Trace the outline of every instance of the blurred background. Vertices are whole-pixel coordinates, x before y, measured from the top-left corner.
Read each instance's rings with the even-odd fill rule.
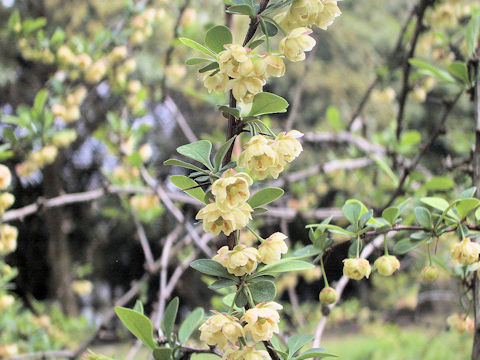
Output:
[[[187,260],[211,255],[224,244],[225,238],[211,239],[199,231],[194,237],[184,224],[194,225],[199,203],[185,196],[167,180],[171,174],[183,174],[182,169],[163,165],[164,161],[175,156],[175,148],[196,139],[208,139],[217,147],[224,141],[227,121],[214,106],[227,100],[225,95],[209,94],[198,80],[198,68],[185,65],[185,59],[198,55],[175,39],[183,36],[201,42],[207,28],[226,21],[222,0],[162,0],[139,1],[117,0],[1,0],[0,5],[0,145],[2,162],[12,171],[15,202],[1,220],[19,228],[17,247],[4,260],[19,273],[11,283],[16,305],[0,313],[0,345],[16,342],[21,353],[76,347],[93,334],[97,334],[90,348],[126,359],[134,342],[110,313],[115,301],[133,288],[136,292],[124,305],[132,306],[136,298],[143,300],[146,312],[155,314],[160,289],[181,299],[181,317],[197,306],[222,308],[221,294],[206,288],[207,279],[185,266]],[[412,72],[402,135],[395,136],[406,51],[416,28],[412,10],[417,1],[358,0],[338,2],[343,13],[327,31],[315,30],[317,46],[304,63],[288,63],[286,77],[272,80],[265,89],[286,98],[291,104],[288,113],[266,120],[276,132],[293,128],[305,133],[303,154],[278,181],[271,181],[289,194],[271,205],[271,211],[255,223],[265,237],[278,230],[288,234],[291,249],[310,243],[305,226],[331,216],[342,226],[340,207],[351,197],[378,211],[387,203],[396,186],[382,166],[386,162],[395,172],[414,155],[439,123],[443,101],[457,93],[453,87]],[[417,281],[426,260],[421,249],[403,257],[401,272],[388,278],[375,274],[368,280],[348,283],[341,303],[331,312],[321,347],[343,359],[466,359],[471,350],[471,334],[448,331],[445,319],[451,312],[463,312],[457,285],[445,272],[434,285]],[[409,179],[409,191],[396,200],[435,194],[451,198],[470,186],[470,163],[474,128],[473,107],[468,96],[460,98],[442,132]],[[475,1],[433,1],[422,21],[426,28],[417,41],[416,56],[441,67],[456,59],[464,59],[463,32]],[[288,274],[278,281],[278,298],[285,306],[282,331],[314,333],[323,313],[317,297],[324,284],[318,269]],[[348,247],[338,235],[338,244],[326,258],[326,272],[332,284],[342,276],[341,260],[347,256]],[[439,262],[448,263],[448,246],[458,239],[453,236],[442,238],[435,255]],[[241,41],[249,19],[244,16],[235,16],[233,25],[236,41]],[[160,269],[164,266],[168,280],[181,268],[170,289],[162,284]],[[171,202],[165,203],[152,189],[158,184]],[[170,248],[167,260],[158,265],[167,243]],[[240,241],[250,243],[254,240],[245,232]],[[145,255],[144,240],[149,244],[151,255]],[[381,250],[374,251],[371,259],[381,256]],[[57,204],[45,199],[58,198]]]

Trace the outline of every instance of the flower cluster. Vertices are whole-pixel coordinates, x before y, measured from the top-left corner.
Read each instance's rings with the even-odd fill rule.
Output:
[[[267,352],[256,350],[254,347],[255,343],[270,340],[274,334],[279,332],[278,324],[280,320],[278,310],[282,309],[281,305],[272,301],[261,303],[247,310],[240,319],[234,316],[217,312],[198,328],[201,332],[200,339],[212,346],[217,346],[224,351],[224,359],[269,359]],[[239,348],[238,343],[242,339],[242,343],[248,346]]]
[[[304,135],[298,131],[292,130],[287,133],[283,132],[278,135],[275,139],[269,139],[262,135],[253,136],[245,145],[245,149],[241,154],[238,161],[238,165],[242,168],[247,169],[251,175],[260,180],[266,179],[269,175],[276,179],[283,170],[286,164],[291,162],[300,154],[303,149],[300,143],[297,139]]]
[[[18,231],[16,227],[11,226],[7,224],[0,224],[0,255],[5,255],[16,250],[17,244]],[[8,167],[0,163],[0,190],[6,190],[10,185],[12,180],[12,176],[10,171]],[[13,205],[15,199],[12,193],[4,192],[0,194],[0,215],[2,215],[4,211]]]

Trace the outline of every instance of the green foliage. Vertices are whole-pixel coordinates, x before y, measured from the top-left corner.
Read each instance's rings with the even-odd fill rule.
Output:
[[[122,307],[115,307],[115,311],[117,315],[130,332],[138,338],[144,344],[153,350],[157,347],[156,342],[153,337],[153,326],[150,320],[146,316],[139,312],[134,310]]]
[[[167,306],[164,313],[162,321],[162,329],[164,333],[167,338],[171,338],[171,337],[176,319],[179,305],[179,301],[178,297],[175,297]]]
[[[251,109],[247,116],[251,117],[260,116],[262,115],[276,113],[282,113],[287,111],[288,103],[285,99],[275,94],[265,92],[261,92],[254,97]]]
[[[252,208],[257,208],[268,204],[278,199],[284,194],[284,190],[280,188],[275,188],[271,187],[269,188],[265,188],[252,195],[248,202]]]

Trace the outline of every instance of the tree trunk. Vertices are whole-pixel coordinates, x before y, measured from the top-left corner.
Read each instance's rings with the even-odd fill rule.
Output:
[[[70,315],[77,315],[76,301],[71,286],[71,259],[67,236],[64,230],[64,213],[65,209],[61,207],[52,208],[45,212],[44,216],[48,240],[48,257],[50,269],[50,295],[55,299],[59,301],[62,307],[63,311]],[[62,187],[60,178],[61,166],[61,154],[52,165],[46,167],[43,172],[44,178],[43,184],[44,192],[44,196],[47,198],[55,197],[61,194]]]

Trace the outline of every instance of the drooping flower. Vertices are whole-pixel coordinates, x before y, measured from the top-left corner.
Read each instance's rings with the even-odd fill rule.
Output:
[[[11,174],[11,173],[8,167],[2,164],[0,164],[0,190],[5,190],[9,185],[10,187],[12,177]]]
[[[439,273],[438,269],[434,266],[427,266],[422,269],[421,276],[422,280],[426,282],[432,282],[438,279],[439,275]]]
[[[2,224],[0,227],[0,255],[7,254],[16,250],[17,245],[18,229],[14,227],[7,224]]]
[[[472,242],[470,238],[466,237],[462,242],[456,244],[452,247],[450,251],[451,257],[455,260],[457,260],[460,264],[465,265],[470,265],[478,261],[479,256],[480,252],[480,243]]]
[[[0,215],[7,209],[12,206],[15,200],[15,198],[13,194],[9,193],[3,193],[1,194],[0,195]]]
[[[280,318],[278,311],[283,308],[281,305],[275,302],[267,302],[258,304],[253,308],[246,311],[241,320],[247,322],[244,328],[246,333],[250,334],[255,342],[266,341],[270,340],[274,333],[279,333],[278,325]]]
[[[281,40],[279,45],[280,51],[287,59],[293,62],[301,61],[305,59],[305,52],[312,50],[316,43],[315,39],[314,39],[308,35],[312,33],[312,30],[308,28],[304,27],[300,27],[292,30],[286,37]]]
[[[221,71],[225,73],[229,76],[233,78],[238,78],[244,76],[248,76],[253,70],[253,63],[248,49],[240,45],[236,44],[229,44],[225,46],[226,50],[223,51],[218,54],[218,60],[219,66]]]
[[[280,259],[282,254],[285,254],[288,250],[285,240],[287,236],[280,232],[276,232],[266,239],[258,248],[258,250],[261,256],[261,262],[268,264],[272,264],[278,262]]]
[[[227,269],[228,272],[237,276],[242,276],[246,274],[251,274],[257,268],[258,262],[262,259],[257,249],[240,244],[229,250],[228,246],[224,246],[218,250],[217,255],[213,256],[213,260],[218,262]]]
[[[301,143],[297,139],[303,136],[303,134],[296,130],[292,130],[286,133],[282,131],[276,138],[272,145],[273,149],[277,152],[280,163],[283,165],[292,161],[298,157],[303,150]]]
[[[260,78],[252,76],[242,77],[233,80],[232,93],[236,100],[245,103],[252,103],[253,100],[256,94],[262,92],[264,82]]]
[[[244,330],[237,318],[225,314],[217,313],[209,318],[205,323],[201,325],[199,329],[201,333],[200,336],[200,340],[204,341],[209,345],[213,346],[217,345],[220,349],[225,349],[228,344],[235,344],[239,337],[244,336]]]
[[[283,171],[283,166],[279,163],[278,155],[271,145],[272,142],[261,135],[255,135],[245,145],[245,149],[241,154],[238,162],[239,166],[250,171],[251,174],[260,180],[264,179],[270,174],[276,179],[281,171]]]
[[[244,347],[240,349],[233,349],[226,351],[223,355],[223,360],[269,360],[271,359],[267,351],[263,350],[258,350],[253,347]]]
[[[222,177],[214,182],[212,186],[212,193],[215,197],[217,205],[221,210],[227,210],[236,208],[246,202],[250,196],[249,187],[254,182],[249,175],[243,172],[236,173],[232,168],[223,173]]]
[[[203,219],[203,230],[217,236],[222,230],[227,236],[232,232],[240,229],[246,225],[251,218],[251,214],[253,210],[247,202],[238,207],[227,211],[223,211],[219,208],[217,203],[214,202],[207,205],[198,212],[196,219]]]
[[[265,70],[268,75],[274,77],[282,77],[285,73],[286,69],[285,64],[282,57],[280,55],[270,54],[264,58],[264,62],[266,66]]]
[[[334,22],[335,18],[341,15],[341,12],[337,4],[337,0],[322,0],[323,7],[317,14],[315,21],[315,25],[321,29],[326,30]]]
[[[15,299],[12,295],[6,294],[4,294],[0,296],[0,311],[2,311],[2,312],[7,309],[14,304],[15,300]]]
[[[319,295],[319,299],[322,305],[329,305],[333,304],[337,301],[338,295],[337,291],[333,288],[329,287],[324,287],[321,291]]]
[[[230,85],[230,80],[228,76],[225,72],[219,71],[213,74],[205,73],[200,75],[204,83],[205,88],[207,88],[208,92],[223,93],[229,89]]]
[[[378,258],[374,263],[374,267],[381,275],[388,276],[392,275],[395,271],[399,270],[400,266],[400,263],[398,259],[394,256],[389,255],[385,255]]]
[[[460,314],[456,313],[449,316],[446,321],[449,327],[456,331],[460,333],[464,333],[465,331],[472,332],[473,332],[474,328],[474,321],[469,317],[464,314]]]
[[[343,261],[344,263],[343,274],[348,277],[355,280],[360,280],[364,277],[368,278],[371,272],[371,267],[368,260],[360,258],[353,258],[349,259],[344,259]]]

